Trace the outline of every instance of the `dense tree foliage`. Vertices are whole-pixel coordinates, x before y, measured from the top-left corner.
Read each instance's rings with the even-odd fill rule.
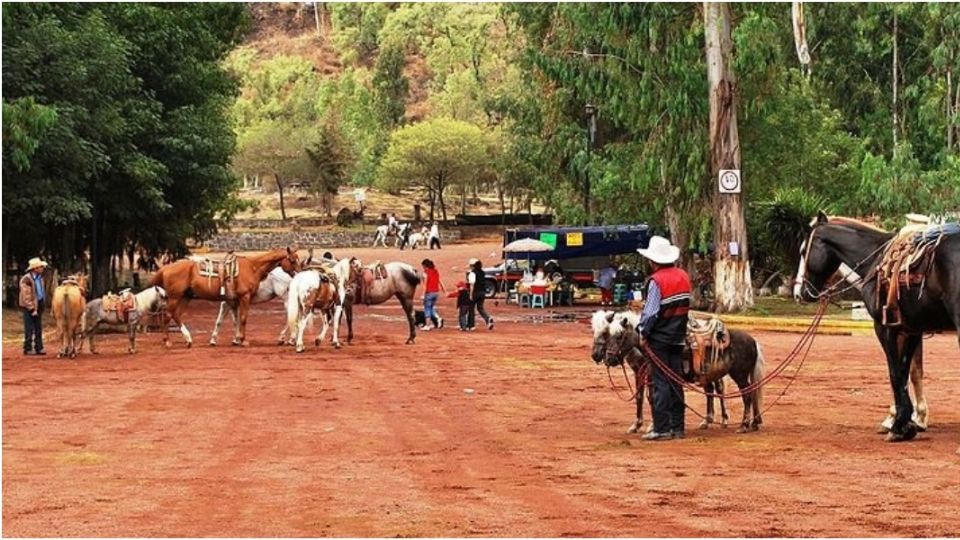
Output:
[[[154,253],[161,251],[185,252],[187,238],[202,238],[216,230],[219,218],[227,217],[239,207],[235,196],[236,180],[227,167],[236,140],[225,115],[236,94],[237,84],[218,64],[243,36],[246,20],[244,6],[233,4],[12,4],[3,6],[4,139],[3,226],[4,257],[14,256],[18,262],[38,253],[45,253],[62,269],[76,268],[81,255],[89,251],[95,293],[110,287],[109,259],[135,243]]]
[[[702,4],[556,4],[330,3],[330,29],[314,45],[338,56],[333,67],[299,51],[273,51],[238,44],[244,31],[244,5],[20,4],[4,5],[4,253],[20,259],[41,250],[66,268],[75,254],[89,251],[98,265],[133,241],[153,251],[183,251],[186,237],[203,238],[236,208],[234,170],[305,183],[326,202],[341,183],[399,189],[417,184],[444,214],[452,185],[462,204],[475,189],[497,193],[504,211],[524,210],[535,199],[567,223],[585,222],[584,183],[590,183],[590,220],[599,223],[647,222],[666,229],[687,249],[707,252],[713,247],[712,199],[716,188],[708,162],[708,96]],[[803,224],[816,208],[877,219],[887,226],[897,226],[905,212],[944,213],[960,210],[960,7],[956,4],[805,4],[806,24],[812,64],[801,70],[795,50],[788,4],[734,4],[732,37],[739,130],[753,276],[758,282],[793,265]],[[425,173],[425,140],[463,174],[448,177]],[[588,145],[585,104],[596,106],[598,131],[592,147]]]

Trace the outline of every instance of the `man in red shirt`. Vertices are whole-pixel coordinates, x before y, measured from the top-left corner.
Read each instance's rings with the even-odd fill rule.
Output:
[[[684,348],[692,287],[689,277],[685,271],[675,266],[681,250],[662,237],[654,236],[650,240],[647,250],[639,248],[638,252],[649,260],[651,268],[651,276],[648,284],[647,297],[637,330],[655,354],[677,375],[682,371],[681,355]],[[655,364],[653,370],[653,430],[642,437],[647,440],[657,440],[683,438],[684,434],[685,413],[684,394],[681,386],[671,382]]]

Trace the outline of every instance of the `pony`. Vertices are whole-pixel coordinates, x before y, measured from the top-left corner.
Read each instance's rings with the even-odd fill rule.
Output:
[[[859,287],[867,310],[873,319],[875,332],[885,354],[894,401],[895,417],[887,435],[887,441],[893,442],[911,440],[925,426],[927,410],[922,391],[922,368],[918,363],[923,332],[956,330],[960,335],[960,233],[944,234],[933,247],[931,263],[921,286],[902,286],[895,301],[901,315],[901,325],[884,324],[884,307],[878,300],[881,286],[878,271],[887,248],[895,238],[895,234],[851,218],[829,217],[820,211],[812,222],[808,238],[802,245],[798,272],[794,282],[794,296],[797,301],[815,301],[820,297],[828,280],[839,271],[845,280]],[[914,409],[907,386],[912,377],[916,394],[919,423],[914,416]]]
[[[421,243],[425,245],[427,244],[427,239],[429,235],[429,230],[425,227],[423,227],[420,232],[410,234],[408,239],[411,249],[415,250]]]
[[[131,294],[134,300],[132,309],[123,315],[115,309],[104,310],[102,297],[89,301],[85,310],[81,340],[81,349],[83,339],[89,339],[89,346],[91,354],[98,354],[95,347],[94,336],[97,329],[101,324],[114,325],[126,325],[129,338],[128,354],[136,353],[136,334],[141,322],[146,318],[160,314],[166,307],[167,295],[164,289],[158,286],[151,286],[138,293],[134,294],[124,291],[119,294]]]
[[[209,277],[202,276],[197,262],[188,258],[163,266],[152,278],[150,284],[160,286],[166,290],[168,298],[167,309],[170,316],[180,328],[188,347],[192,346],[192,336],[182,320],[182,315],[191,298],[210,301],[222,301],[219,278],[215,276]],[[250,304],[260,284],[273,269],[280,265],[287,273],[295,273],[300,267],[300,262],[295,250],[288,247],[249,257],[241,256],[237,258],[238,274],[235,279],[235,293],[240,325],[232,345],[242,345],[245,338],[245,327]],[[165,325],[164,336],[164,344],[169,347],[169,327]]]
[[[647,391],[646,395],[651,411],[653,407],[652,398],[653,394],[652,379],[644,376],[644,372],[649,369],[649,361],[635,350],[631,350],[622,358],[634,371],[635,379],[636,421],[627,429],[627,433],[636,433],[640,431],[643,425],[643,409],[644,387]],[[593,333],[593,346],[591,356],[595,363],[599,364],[604,361],[607,345],[610,335],[611,326],[617,315],[614,311],[598,310],[591,316],[591,326]],[[653,429],[653,423],[648,424],[647,432]]]
[[[409,334],[406,344],[414,344],[416,335],[416,329],[413,308],[413,300],[417,287],[421,281],[420,273],[411,265],[401,262],[390,262],[382,265],[383,277],[376,277],[377,267],[363,267],[358,278],[348,285],[344,308],[348,327],[348,344],[352,342],[353,336],[352,322],[353,316],[353,306],[357,304],[374,305],[383,303],[394,297],[398,299],[408,320]]]
[[[275,298],[279,298],[285,302],[292,275],[279,265],[272,270],[261,282],[250,302],[253,305],[267,302]],[[215,324],[208,344],[216,347],[219,330],[229,306],[235,332],[234,340],[237,340],[238,324],[238,314],[239,302],[229,303],[222,300]],[[285,324],[278,339],[282,342],[287,334],[287,327]]]
[[[340,349],[339,324],[343,304],[342,285],[338,276],[330,272],[313,269],[309,269],[297,274],[291,281],[286,301],[287,323],[291,338],[295,339],[295,346],[298,353],[304,352],[303,335],[306,328],[312,321],[315,311],[319,311],[323,318],[323,329],[315,340],[315,345],[320,345],[332,323],[334,329],[332,339],[333,347]]]
[[[723,351],[713,355],[705,355],[716,360],[706,364],[705,372],[692,374],[692,378],[707,392],[717,391],[722,392],[722,385],[709,385],[721,380],[725,376],[730,376],[741,390],[762,380],[764,371],[764,356],[761,348],[754,338],[744,331],[728,330],[731,344]],[[638,356],[649,361],[641,348],[640,336],[635,330],[641,316],[631,311],[616,314],[610,325],[609,333],[602,362],[609,367],[619,365],[630,356]],[[744,408],[743,415],[738,433],[758,430],[762,424],[762,410],[763,386],[741,393]],[[713,412],[712,395],[707,395],[707,415],[698,427],[705,430],[713,421]],[[684,362],[691,366],[694,352],[688,344],[684,350]],[[723,411],[723,426],[726,426],[727,415],[721,398],[721,407]]]
[[[392,233],[395,237],[394,247],[400,247],[402,250],[402,245],[406,243],[406,239],[410,234],[411,224],[397,224],[396,231],[392,231],[389,225],[381,225],[377,227],[372,247],[376,247],[378,243],[385,248],[387,247],[386,240]]]
[[[78,351],[77,343],[78,331],[82,329],[82,320],[86,305],[87,276],[83,274],[68,276],[54,291],[52,299],[52,308],[60,341],[57,358],[68,356],[75,359]]]

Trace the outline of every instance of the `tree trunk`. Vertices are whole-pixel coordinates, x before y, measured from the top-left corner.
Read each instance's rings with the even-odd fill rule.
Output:
[[[285,209],[283,187],[283,183],[279,175],[280,174],[276,174],[275,179],[278,189],[279,198],[281,214],[282,221],[286,221],[287,218],[285,213]]]
[[[952,102],[952,77],[951,68],[948,66],[946,77],[947,82],[946,103],[947,136],[947,150],[948,154],[952,150],[953,144],[953,127],[952,123],[953,119]]]
[[[319,2],[314,2],[314,11],[315,17],[316,27],[318,38],[322,38],[321,24],[320,19],[319,11],[320,9]]]
[[[505,190],[503,185],[498,182],[497,187],[497,193],[500,204],[501,210],[501,223],[505,224],[506,209],[505,198]]]
[[[893,145],[892,156],[896,160],[898,139],[898,42],[898,19],[895,5],[893,10],[893,42],[892,75],[893,94],[892,101],[892,137]]]
[[[92,235],[90,264],[91,268],[90,290],[92,297],[100,297],[110,289],[110,266],[111,252],[104,224],[105,219],[103,208],[96,208],[91,223],[91,231]]]
[[[461,215],[466,215],[466,185],[461,184],[460,189],[460,197]]]
[[[443,198],[443,193],[445,188],[444,184],[444,180],[442,175],[438,176],[437,191],[437,196],[440,206],[441,210],[441,214],[444,222],[447,222],[447,217],[445,205],[445,202]]]
[[[706,2],[704,7],[706,54],[708,72],[710,113],[709,126],[712,182],[717,183],[720,169],[741,169],[741,161],[736,108],[737,89],[735,75],[733,71],[733,44],[731,38],[731,21],[729,4]],[[714,237],[715,249],[714,286],[717,312],[739,311],[754,304],[742,194],[723,194],[715,187],[714,207],[715,211]]]

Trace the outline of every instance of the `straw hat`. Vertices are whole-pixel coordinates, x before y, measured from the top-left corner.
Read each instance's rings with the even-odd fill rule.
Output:
[[[38,257],[33,257],[35,258],[30,259],[28,263],[28,270],[33,270],[37,268],[44,268],[49,265]]]
[[[640,254],[658,264],[672,264],[679,258],[680,252],[678,247],[671,245],[670,241],[663,237],[659,236],[653,236],[650,240],[647,249],[637,249]]]
[[[479,259],[475,258],[471,258],[468,262],[468,265],[472,266],[479,262]]]

